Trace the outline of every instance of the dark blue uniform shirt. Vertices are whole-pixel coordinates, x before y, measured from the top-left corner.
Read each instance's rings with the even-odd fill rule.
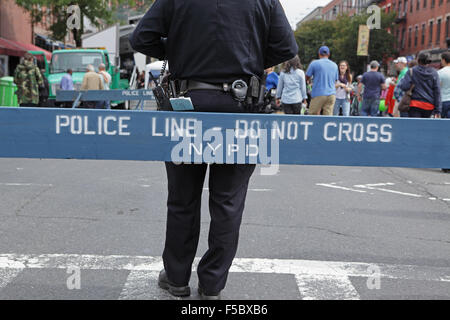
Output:
[[[152,6],[139,23],[135,31],[130,37],[131,46],[137,51],[149,56],[163,60],[168,59],[171,72],[173,79],[188,79],[213,83],[229,83],[242,77],[245,81],[254,75],[262,79],[265,68],[277,65],[294,57],[299,50],[292,31],[279,0],[156,0]]]

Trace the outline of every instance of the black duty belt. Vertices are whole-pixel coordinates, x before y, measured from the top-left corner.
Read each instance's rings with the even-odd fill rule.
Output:
[[[229,92],[231,87],[231,84],[226,83],[220,84],[215,84],[203,82],[192,80],[183,80],[181,81],[180,90],[181,92],[185,92],[197,90],[213,90],[220,91]]]

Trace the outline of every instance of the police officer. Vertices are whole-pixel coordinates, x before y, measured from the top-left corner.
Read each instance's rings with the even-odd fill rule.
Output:
[[[241,80],[250,86],[255,78],[261,80],[265,69],[293,58],[298,53],[298,46],[279,0],[222,0],[214,1],[192,0],[156,0],[130,37],[131,46],[137,51],[160,60],[167,59],[170,66],[171,80],[180,82],[180,93],[191,98],[197,112],[247,112],[252,106],[239,100],[230,89],[235,81]],[[198,292],[202,299],[220,299],[220,292],[224,289],[232,262],[237,251],[240,226],[250,177],[255,169],[255,165],[223,165],[215,164],[209,166],[209,206],[211,218],[207,250],[198,265]],[[168,205],[166,240],[163,255],[164,268],[159,275],[159,286],[175,296],[190,296],[189,283],[192,265],[196,253],[200,231],[201,195],[208,166],[204,164],[196,165],[166,163],[168,182]]]

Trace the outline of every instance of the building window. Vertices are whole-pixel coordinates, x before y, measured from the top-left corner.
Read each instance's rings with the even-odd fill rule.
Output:
[[[436,32],[436,44],[438,45],[440,44],[441,32],[441,19],[439,19],[437,20],[436,29],[437,29]]]
[[[410,27],[408,31],[408,48],[411,48],[412,42],[412,28]]]
[[[431,0],[431,8],[434,8],[435,6],[435,0]]]
[[[421,41],[421,45],[424,46],[425,44],[425,39],[426,29],[426,25],[424,24],[423,23],[422,28]]]
[[[449,38],[450,34],[450,17],[449,15],[446,19],[446,28],[445,26],[446,30],[445,37],[448,38]]]
[[[416,11],[420,10],[420,0],[417,0],[417,2]]]
[[[417,25],[415,28],[414,43],[414,47],[417,47],[418,43],[418,37],[419,29]]]
[[[405,40],[406,34],[406,29],[404,28],[402,29],[401,44],[401,49],[404,49],[405,48],[406,38]]]
[[[429,43],[430,47],[432,45],[433,37],[433,21],[431,21],[429,25]]]
[[[413,11],[413,5],[414,1],[412,0],[411,0],[410,5],[410,13],[414,12]]]
[[[427,0],[424,0],[424,4],[423,8],[426,8],[427,6]]]

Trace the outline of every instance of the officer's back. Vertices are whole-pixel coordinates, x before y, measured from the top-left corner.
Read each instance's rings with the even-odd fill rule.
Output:
[[[130,40],[131,45],[135,50],[160,59],[168,58],[172,79],[188,79],[216,83],[227,83],[243,77],[246,81],[253,75],[261,78],[265,68],[276,65],[291,58],[296,54],[298,49],[283,10],[278,0],[220,0],[216,1],[194,0],[157,0],[140,22]],[[160,38],[167,38],[166,47]]]
[[[250,96],[245,96],[246,104],[239,100],[241,94],[229,89],[239,82],[245,89],[244,82],[250,87],[260,89],[254,83],[261,80],[265,68],[293,58],[298,50],[292,30],[278,0],[157,0],[139,23],[130,40],[132,47],[141,53],[169,61],[171,87],[180,82],[180,93],[191,98],[196,111],[242,112],[253,106],[254,91]],[[218,299],[226,284],[228,273],[237,250],[239,232],[249,182],[256,165],[239,165],[211,164],[209,168],[209,207],[211,219],[208,241],[208,250],[203,256],[197,267],[199,295],[205,299]],[[189,283],[200,234],[200,224],[202,192],[208,164],[175,164],[167,161],[166,168],[168,180],[166,239],[163,255],[164,268],[158,279],[159,286],[176,296],[187,296],[191,294]]]

